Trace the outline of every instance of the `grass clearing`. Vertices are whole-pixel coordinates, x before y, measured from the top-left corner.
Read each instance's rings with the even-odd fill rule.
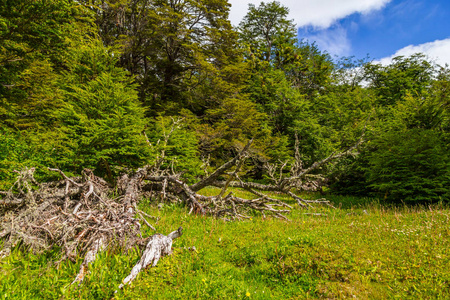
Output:
[[[58,258],[57,251],[37,256],[25,252],[19,247],[8,257],[0,260],[0,299],[126,299],[311,299],[320,298],[343,299],[347,298],[370,299],[450,299],[450,225],[449,221],[450,209],[442,206],[424,207],[385,207],[373,200],[345,197],[329,196],[338,210],[322,206],[313,211],[293,210],[289,221],[263,218],[257,215],[243,222],[228,222],[198,215],[189,215],[185,209],[176,205],[166,205],[159,209],[144,202],[141,206],[147,213],[161,217],[157,225],[158,231],[166,235],[180,226],[184,227],[184,235],[174,242],[174,253],[160,261],[157,267],[148,269],[140,274],[132,285],[114,295],[117,287],[140,257],[138,251],[132,250],[127,255],[118,253],[102,253],[100,257],[91,267],[91,272],[79,288],[70,285],[78,271],[82,258],[75,263],[65,261],[57,268],[54,263]],[[217,190],[210,189],[202,191],[204,195],[217,194]],[[320,216],[304,215],[308,212],[321,213]],[[196,246],[196,251],[187,250],[191,246]],[[232,190],[238,194],[246,191]]]

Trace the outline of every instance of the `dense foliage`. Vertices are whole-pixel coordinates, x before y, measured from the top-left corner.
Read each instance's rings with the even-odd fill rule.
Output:
[[[409,57],[396,57],[389,66],[346,58],[336,61],[313,45],[299,42],[294,22],[287,18],[289,10],[276,1],[249,6],[248,12],[238,27],[233,28],[228,19],[229,3],[224,0],[111,0],[104,1],[41,0],[0,0],[0,189],[6,189],[14,178],[12,171],[27,166],[39,167],[37,175],[44,179],[48,176],[44,167],[57,167],[69,173],[78,174],[87,166],[112,181],[120,171],[155,162],[163,152],[169,162],[188,179],[201,176],[208,171],[207,161],[212,169],[236,154],[236,149],[250,138],[254,139],[251,162],[243,168],[243,175],[254,180],[264,180],[266,162],[291,164],[297,147],[306,165],[352,145],[364,135],[365,140],[358,157],[350,158],[322,170],[329,177],[333,192],[380,195],[388,201],[420,202],[446,201],[450,199],[450,138],[449,134],[450,72],[449,67],[436,65],[420,54]],[[173,126],[178,128],[169,141],[165,138]]]
[[[448,69],[443,67],[435,66],[428,62],[423,55],[415,55],[407,58],[403,57],[396,57],[391,65],[385,66],[370,64],[365,65],[367,79],[369,83],[367,89],[374,94],[372,107],[374,111],[372,128],[368,134],[368,141],[357,160],[351,163],[351,170],[347,174],[347,180],[343,180],[335,186],[349,192],[356,192],[363,193],[369,191],[390,201],[416,202],[448,201],[450,184],[449,177],[450,163],[449,156],[449,112]],[[353,181],[352,185],[347,181]]]

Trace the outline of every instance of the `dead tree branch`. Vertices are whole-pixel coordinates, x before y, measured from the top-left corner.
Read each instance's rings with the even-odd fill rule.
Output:
[[[126,285],[131,283],[137,276],[140,272],[152,264],[152,267],[156,266],[160,258],[166,255],[170,255],[172,252],[172,246],[173,240],[181,236],[182,234],[182,226],[178,230],[174,231],[167,236],[156,234],[150,237],[148,242],[139,262],[132,268],[131,272],[122,282],[119,286],[119,289],[121,289]]]
[[[211,183],[215,181],[222,175],[230,168],[234,165],[235,165],[238,160],[242,158],[242,156],[246,154],[249,149],[251,144],[252,144],[253,140],[250,140],[238,155],[221,166],[214,171],[211,175],[204,179],[190,186],[191,190],[196,192],[207,186],[211,185]]]

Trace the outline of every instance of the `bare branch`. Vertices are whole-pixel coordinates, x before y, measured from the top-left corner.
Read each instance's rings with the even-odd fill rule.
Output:
[[[253,141],[254,140],[250,140],[238,155],[224,164],[220,167],[215,170],[211,175],[204,179],[190,186],[191,191],[198,191],[214,182],[215,181],[222,175],[231,167],[236,164],[236,161],[240,159],[248,150]]]

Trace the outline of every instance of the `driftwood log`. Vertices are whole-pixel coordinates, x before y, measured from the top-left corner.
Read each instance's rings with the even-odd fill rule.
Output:
[[[160,234],[156,234],[150,237],[145,249],[139,262],[132,268],[131,273],[121,282],[123,283],[119,285],[119,289],[122,289],[126,284],[130,284],[137,276],[142,270],[147,268],[151,263],[153,267],[156,266],[160,258],[164,256],[172,254],[172,241],[182,235],[182,227],[173,232],[166,236]]]

